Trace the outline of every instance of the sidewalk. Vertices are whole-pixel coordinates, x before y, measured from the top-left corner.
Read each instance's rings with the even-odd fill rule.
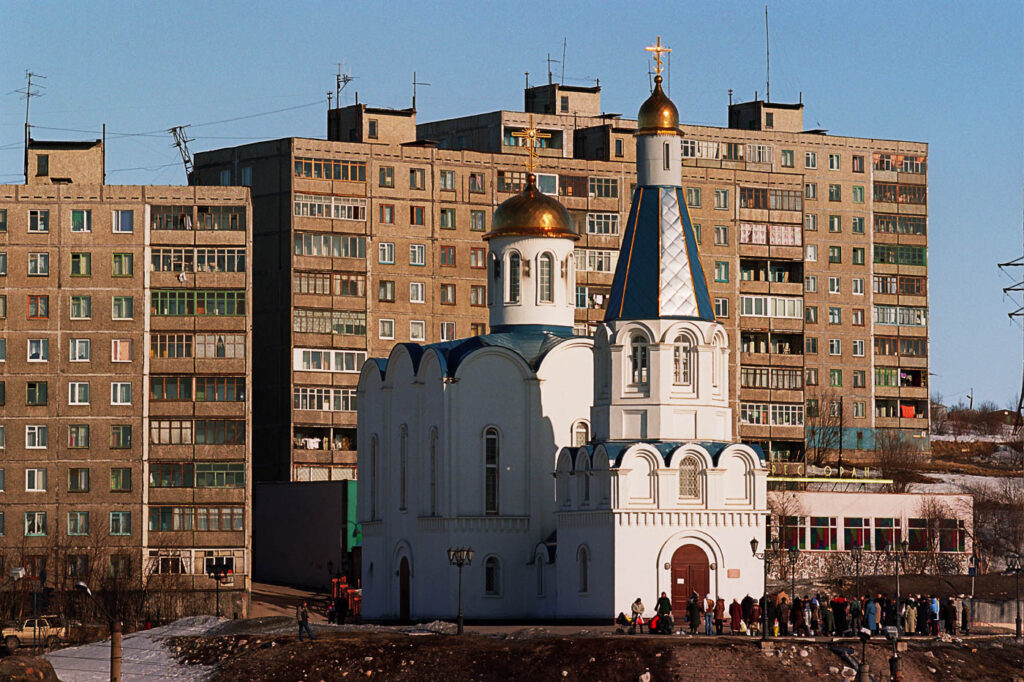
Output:
[[[253,582],[249,618],[255,618],[271,616],[286,616],[294,619],[296,608],[304,600],[308,603],[311,623],[318,624],[326,623],[326,617],[319,612],[327,595],[312,590],[264,583]]]

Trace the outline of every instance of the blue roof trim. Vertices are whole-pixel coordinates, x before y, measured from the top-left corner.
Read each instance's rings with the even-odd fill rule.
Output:
[[[502,333],[537,332],[543,332],[560,335],[573,334],[573,327],[569,326],[534,324],[521,324],[517,325],[511,324],[506,325],[496,325],[491,328],[491,334]]]
[[[709,293],[696,239],[681,186],[642,186],[636,188],[624,235],[604,321],[656,319],[698,319],[706,321],[715,321],[713,305]],[[676,193],[699,315],[695,316],[662,315],[660,310],[661,244],[661,195],[663,191]]]
[[[513,325],[511,331],[496,333],[425,345],[410,343],[397,344],[395,348],[401,346],[409,353],[414,373],[418,373],[421,364],[427,352],[431,351],[437,355],[443,375],[447,377],[454,377],[461,363],[474,351],[488,347],[499,347],[507,349],[519,355],[532,370],[536,371],[545,357],[553,348],[566,341],[576,338],[571,327],[536,325]],[[386,372],[388,361],[384,359],[374,358],[383,373]]]
[[[707,451],[712,459],[713,466],[718,466],[720,457],[723,451],[730,446],[742,443],[719,441],[683,441],[675,442],[671,441],[659,442],[633,441],[610,441],[602,444],[609,456],[609,461],[614,468],[621,465],[622,456],[632,446],[643,443],[654,447],[661,455],[666,465],[670,462],[673,453],[681,447],[690,444],[698,445]],[[763,449],[758,445],[746,445],[756,453],[761,461],[765,461],[766,459]]]
[[[371,358],[370,360],[376,364],[382,380],[385,378],[388,361],[386,358]]]

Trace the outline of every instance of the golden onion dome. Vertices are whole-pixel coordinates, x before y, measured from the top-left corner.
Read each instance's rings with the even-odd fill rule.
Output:
[[[655,88],[651,95],[642,105],[638,114],[638,134],[678,134],[679,118],[677,108],[664,92],[661,86],[662,78],[659,74],[655,79]]]
[[[521,236],[567,238],[575,240],[580,236],[572,229],[572,221],[566,208],[557,200],[542,193],[536,186],[536,176],[532,173],[528,173],[526,186],[523,191],[500,204],[494,214],[491,231],[484,235],[484,239],[505,236]]]

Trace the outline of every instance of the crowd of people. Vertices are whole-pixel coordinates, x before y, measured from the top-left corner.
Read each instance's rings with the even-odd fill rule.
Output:
[[[765,598],[755,599],[748,594],[741,600],[734,597],[728,606],[723,598],[708,594],[701,598],[695,591],[689,596],[684,614],[674,614],[671,600],[663,591],[657,602],[654,615],[648,620],[640,597],[632,604],[630,619],[620,612],[617,622],[635,632],[647,628],[649,632],[666,634],[681,631],[684,623],[691,635],[749,634],[758,636],[767,621],[770,636],[855,636],[864,628],[874,635],[883,632],[886,627],[896,627],[901,635],[939,636],[943,632],[949,635],[970,634],[970,608],[964,596],[941,598],[934,595],[909,595],[898,599],[882,595],[851,598],[821,594],[798,596],[790,596],[783,590]],[[679,628],[673,629],[678,618]]]

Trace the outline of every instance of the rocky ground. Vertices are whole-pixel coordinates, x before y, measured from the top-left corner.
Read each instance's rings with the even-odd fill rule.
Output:
[[[859,642],[779,641],[774,651],[762,651],[755,640],[740,637],[696,638],[685,636],[620,635],[608,630],[582,630],[572,635],[553,634],[548,628],[535,627],[485,635],[469,632],[463,637],[449,636],[450,624],[405,629],[355,626],[317,628],[317,640],[300,642],[290,631],[291,623],[266,618],[251,630],[242,622],[225,624],[226,629],[246,630],[245,634],[226,633],[168,639],[171,651],[181,663],[200,666],[217,665],[209,678],[216,681],[363,680],[416,681],[559,680],[614,681],[709,680],[852,679],[860,648]],[[962,640],[911,642],[903,655],[905,680],[1024,680],[1024,647],[1008,638],[987,637]],[[868,660],[878,680],[887,679],[891,647],[879,638],[868,646]]]

